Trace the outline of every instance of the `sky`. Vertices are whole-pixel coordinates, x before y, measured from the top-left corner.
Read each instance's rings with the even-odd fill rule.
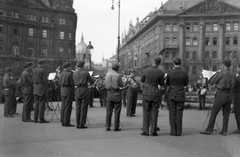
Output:
[[[90,40],[94,48],[93,51],[92,60],[95,64],[97,63],[101,63],[103,57],[107,59],[116,54],[117,45],[118,27],[118,0],[114,0],[114,5],[115,9],[113,11],[111,8],[112,4],[112,0],[74,0],[73,6],[78,17],[77,23],[76,38],[76,47],[81,41],[81,37],[83,33],[84,41],[88,46]],[[120,0],[120,39],[122,39],[122,34],[124,34],[124,31],[128,31],[130,20],[135,27],[137,16],[139,19],[139,21],[143,20],[148,14],[161,6],[161,2],[165,3],[168,0]]]

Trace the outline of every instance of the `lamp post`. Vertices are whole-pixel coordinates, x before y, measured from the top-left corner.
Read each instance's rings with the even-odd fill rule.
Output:
[[[89,51],[89,69],[91,72],[91,59],[93,51],[93,47],[94,48],[91,43],[91,41],[89,41],[89,43],[87,47]]]
[[[117,52],[117,62],[121,61],[120,60],[119,55],[120,51],[119,53],[120,49],[120,0],[118,0],[118,35],[117,40],[118,38]],[[114,10],[114,0],[112,0],[112,5],[111,9]]]

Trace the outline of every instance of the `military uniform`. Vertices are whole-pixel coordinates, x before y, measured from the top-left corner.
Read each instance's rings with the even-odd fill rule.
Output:
[[[73,76],[74,84],[76,87],[75,95],[76,101],[76,118],[77,128],[87,128],[84,126],[86,123],[88,109],[89,99],[88,83],[90,82],[92,84],[94,81],[91,77],[88,71],[84,70],[82,66],[86,63],[82,61],[80,61],[76,64],[81,67],[79,68],[74,72]]]
[[[72,109],[72,105],[74,93],[74,86],[73,77],[69,70],[65,69],[64,69],[62,73],[60,75],[59,80],[61,87],[61,96],[62,100],[61,111],[61,122],[63,126],[71,126],[70,121]],[[64,66],[70,66],[70,64],[64,64]]]
[[[96,86],[96,87],[99,92],[99,98],[101,107],[104,107],[102,106],[106,107],[107,103],[107,92],[105,82],[103,78],[100,78],[97,83]]]
[[[171,129],[170,134],[171,135],[176,136],[180,136],[182,132],[182,120],[184,107],[185,99],[185,90],[184,86],[187,86],[188,84],[188,74],[183,70],[179,67],[175,67],[173,70],[169,71],[166,77],[166,84],[168,88],[168,95],[169,115],[169,120]]]
[[[113,69],[116,69],[108,72],[106,76],[105,81],[107,92],[107,104],[106,111],[107,109],[106,120],[106,130],[109,131],[111,126],[111,122],[113,110],[114,108],[115,116],[114,125],[115,131],[119,131],[122,129],[119,129],[120,119],[121,110],[122,100],[122,94],[120,88],[124,86],[123,85],[122,79],[119,73],[117,72],[119,67],[118,65],[113,65]]]
[[[46,123],[49,121],[45,121],[44,116],[45,109],[47,98],[47,82],[48,84],[47,74],[45,70],[41,65],[44,64],[44,61],[41,60],[37,63],[39,64],[38,67],[33,70],[33,76],[34,88],[34,92],[33,90],[35,104],[34,113],[34,118],[35,122],[38,122],[38,118],[40,121],[40,123]]]
[[[133,78],[135,77],[129,77],[127,81],[128,85],[127,94],[127,116],[132,117],[130,116],[135,116],[137,103],[138,94],[138,90],[139,88],[137,83],[135,79]]]
[[[11,78],[10,71],[11,73],[12,69],[8,67],[7,69],[6,67],[6,72],[3,78],[3,88],[4,86],[3,94],[5,97],[4,112],[4,116],[7,117],[12,117],[14,111],[13,106],[15,102],[16,104],[16,99],[14,91],[15,85]]]
[[[33,108],[34,101],[33,90],[33,82],[32,75],[29,70],[26,69],[22,72],[21,77],[22,89],[22,93],[24,100],[22,116],[22,121],[31,121],[31,111]]]
[[[144,83],[144,87],[142,92],[143,98],[143,124],[142,131],[143,131],[142,135],[149,135],[149,127],[151,123],[151,134],[152,136],[156,136],[157,134],[157,123],[159,108],[159,106],[161,102],[162,96],[162,92],[158,87],[158,85],[163,86],[164,86],[164,74],[159,68],[158,70],[158,66],[154,65],[154,66],[144,70],[141,78],[141,82]]]
[[[206,134],[211,134],[212,130],[213,131],[216,118],[221,108],[222,108],[223,116],[223,124],[222,129],[220,133],[223,135],[226,135],[228,128],[228,124],[230,112],[231,105],[232,99],[232,92],[234,85],[236,77],[235,76],[230,70],[230,66],[221,71],[216,73],[210,80],[210,85],[215,85],[215,86],[217,90],[215,97],[215,98],[212,109],[211,110],[211,114],[207,128],[206,127],[205,132],[201,132],[199,133]],[[231,65],[231,61],[227,59],[226,63]],[[222,62],[225,64],[225,61]]]
[[[234,102],[233,100],[234,104],[234,112],[237,125],[237,130],[234,131],[234,133],[240,133],[240,102],[239,104],[240,100],[240,73],[239,71],[236,75],[236,81],[234,87]]]

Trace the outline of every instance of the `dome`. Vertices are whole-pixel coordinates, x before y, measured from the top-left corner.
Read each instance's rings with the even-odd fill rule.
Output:
[[[82,34],[81,42],[77,45],[76,50],[76,56],[79,55],[87,54],[88,52],[87,46],[84,41],[83,36]]]

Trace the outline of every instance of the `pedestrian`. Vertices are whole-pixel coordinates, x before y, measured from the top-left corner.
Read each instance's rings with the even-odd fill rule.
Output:
[[[28,62],[25,63],[25,68],[21,75],[21,81],[22,89],[23,103],[22,120],[22,121],[27,122],[33,122],[35,121],[31,119],[31,111],[33,107],[34,102],[33,89],[33,80],[32,76],[33,64],[34,63]]]
[[[106,107],[107,103],[107,92],[105,82],[105,78],[100,75],[99,78],[99,79],[96,84],[96,88],[99,92],[99,96],[100,104],[101,107]]]
[[[210,80],[210,85],[214,85],[217,90],[215,97],[215,98],[212,109],[211,110],[211,114],[207,128],[203,131],[200,131],[201,135],[202,134],[210,135],[212,132],[214,128],[216,118],[221,108],[222,108],[223,116],[223,124],[222,129],[220,133],[221,134],[224,136],[228,135],[227,134],[229,118],[231,106],[232,99],[232,95],[235,81],[236,80],[236,76],[232,73],[230,69],[231,65],[231,61],[227,59],[222,61],[222,67],[223,69],[215,74]]]
[[[157,136],[157,123],[159,108],[162,98],[162,92],[159,88],[158,86],[164,86],[164,73],[159,69],[158,68],[161,62],[161,58],[160,57],[156,57],[153,61],[153,63],[151,67],[143,71],[143,74],[141,78],[141,82],[144,83],[144,87],[142,92],[143,98],[143,124],[142,131],[144,131],[140,134],[144,136],[149,136],[149,127],[151,124],[151,136]]]
[[[127,99],[126,101],[127,97],[128,83],[127,84],[128,77],[124,71],[123,74],[122,80],[124,85],[122,89],[122,102],[124,107],[128,106],[127,105]]]
[[[72,105],[74,94],[74,83],[72,74],[70,72],[70,66],[71,66],[69,62],[65,62],[63,65],[63,71],[60,75],[59,80],[59,82],[61,86],[61,98],[62,102],[61,107],[61,120],[62,126],[69,127],[73,127],[75,126],[71,124],[70,121],[72,109]]]
[[[46,106],[47,98],[47,87],[48,81],[47,74],[45,68],[45,61],[41,59],[39,60],[38,61],[38,66],[33,70],[33,74],[34,92],[33,90],[35,106],[34,111],[34,117],[35,123],[49,123],[49,121],[46,121],[44,118],[45,106]]]
[[[139,86],[136,80],[135,79],[135,71],[133,70],[132,69],[129,78],[128,76],[127,82],[128,86],[127,93],[127,108],[126,113],[127,111],[127,117],[135,117],[136,108],[137,104],[138,92],[140,87]]]
[[[13,111],[13,107],[15,104],[13,103],[16,103],[16,99],[14,91],[15,86],[16,86],[11,78],[12,74],[12,68],[8,67],[5,69],[5,73],[3,79],[3,88],[4,86],[3,94],[5,98],[4,109],[4,116],[10,118],[10,117],[14,117],[13,114],[14,114]]]
[[[188,76],[187,72],[181,69],[181,59],[179,58],[174,58],[172,62],[173,62],[174,68],[168,72],[167,76],[166,77],[166,84],[168,88],[168,93],[169,113],[169,120],[171,129],[170,134],[170,135],[175,136],[181,136],[182,132],[182,121],[184,108],[185,98],[185,88],[187,87],[188,83]]]
[[[76,121],[77,125],[76,128],[79,129],[84,129],[88,127],[86,125],[85,127],[87,116],[89,100],[89,96],[88,85],[89,83],[93,85],[94,81],[90,75],[89,72],[84,69],[85,61],[82,60],[77,62],[77,68],[73,75],[74,84],[76,87],[75,95],[76,101]]]
[[[120,88],[124,87],[123,86],[122,78],[118,72],[119,68],[119,65],[117,64],[113,64],[112,66],[112,70],[108,72],[105,79],[107,92],[107,98],[106,117],[106,131],[110,131],[111,129],[111,122],[113,110],[115,114],[114,131],[121,131],[120,127],[119,129],[120,119],[121,110],[122,100],[122,94]]]

